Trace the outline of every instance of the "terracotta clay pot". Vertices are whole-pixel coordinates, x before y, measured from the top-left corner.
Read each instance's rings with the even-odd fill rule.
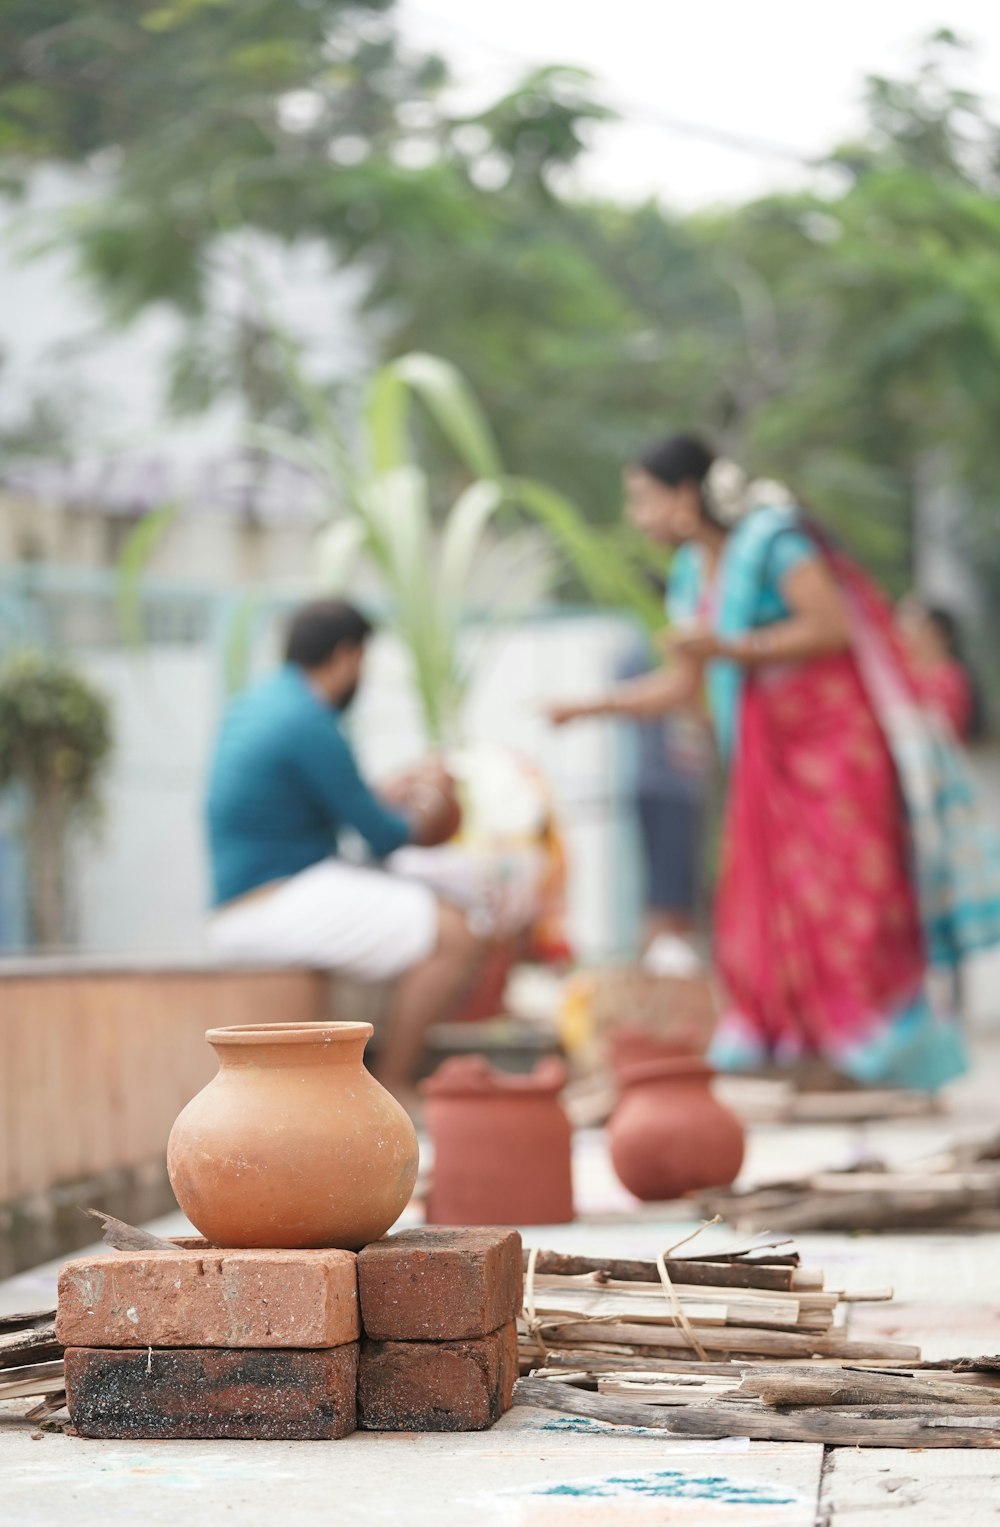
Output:
[[[417,1175],[418,1147],[415,1130],[403,1107],[364,1069],[363,1052],[373,1030],[369,1023],[343,1023],[255,1025],[208,1030],[206,1037],[219,1056],[218,1075],[182,1110],[170,1134],[167,1160],[170,1179],[179,1206],[206,1239],[223,1247],[332,1247],[355,1250],[384,1235],[408,1203]]]
[[[619,1079],[623,1091],[607,1128],[613,1166],[622,1184],[637,1197],[646,1201],[670,1200],[696,1190],[729,1185],[739,1173],[744,1153],[744,1132],[737,1118],[715,1099],[710,1089],[712,1070],[699,1058],[657,1059],[624,1068]]]
[[[695,1035],[663,1037],[641,1026],[622,1024],[609,1031],[606,1042],[608,1062],[616,1078],[620,1078],[624,1072],[638,1064],[660,1060],[671,1060],[695,1056],[698,1052]]]
[[[452,782],[440,812],[426,841],[427,847],[442,845],[452,840],[459,833],[462,823],[462,808]]]
[[[448,1060],[420,1087],[426,1099],[426,1122],[434,1147],[434,1165],[427,1209],[427,1223],[458,1225],[515,1225],[568,1223],[574,1217],[571,1160],[571,1129],[558,1097],[566,1082],[566,1067],[557,1059],[542,1060],[531,1075],[517,1076],[495,1071],[481,1055]]]

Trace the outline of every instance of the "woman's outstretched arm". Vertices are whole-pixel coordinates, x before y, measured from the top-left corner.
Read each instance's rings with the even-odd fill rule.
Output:
[[[615,686],[604,695],[591,700],[550,705],[547,709],[548,718],[558,727],[583,718],[616,717],[639,720],[655,717],[675,710],[694,707],[702,689],[702,662],[681,656],[670,667]]]

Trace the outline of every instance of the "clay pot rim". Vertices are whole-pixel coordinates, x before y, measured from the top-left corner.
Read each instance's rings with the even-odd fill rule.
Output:
[[[716,1073],[703,1057],[696,1055],[665,1057],[635,1062],[622,1067],[618,1073],[618,1080],[623,1088],[628,1086],[661,1079],[676,1080],[712,1078]]]
[[[475,1097],[482,1099],[535,1099],[559,1096],[568,1084],[568,1073],[565,1064],[556,1057],[549,1057],[559,1065],[559,1071],[542,1059],[532,1072],[514,1073],[502,1071],[487,1064],[483,1069],[469,1069],[448,1075],[446,1069],[450,1062],[445,1062],[435,1073],[418,1083],[418,1091],[430,1101],[440,1098]]]
[[[372,1024],[365,1022],[331,1022],[314,1023],[270,1023],[247,1025],[236,1025],[210,1029],[205,1034],[206,1041],[213,1046],[226,1045],[323,1044],[353,1042],[362,1038],[366,1044],[375,1031]]]

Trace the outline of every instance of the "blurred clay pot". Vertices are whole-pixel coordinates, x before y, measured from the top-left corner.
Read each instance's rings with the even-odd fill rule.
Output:
[[[608,1032],[607,1039],[608,1064],[617,1079],[626,1071],[638,1064],[660,1060],[672,1060],[697,1056],[698,1048],[694,1034],[680,1034],[666,1038],[638,1025],[621,1024]]]
[[[434,818],[421,842],[422,847],[436,847],[448,843],[458,834],[462,824],[462,809],[457,795],[452,788],[444,797],[439,811]]]
[[[555,1058],[541,1061],[530,1075],[512,1075],[495,1071],[483,1056],[465,1056],[446,1061],[420,1088],[426,1100],[426,1122],[434,1147],[434,1165],[427,1207],[427,1223],[458,1225],[517,1225],[566,1223],[574,1218],[571,1161],[571,1129],[558,1097],[568,1078],[564,1064]]]
[[[647,1201],[672,1200],[692,1191],[729,1185],[739,1173],[744,1155],[744,1131],[735,1116],[714,1098],[710,1086],[713,1071],[698,1057],[651,1060],[624,1068],[619,1078],[623,1092],[607,1126],[612,1164],[623,1185],[638,1198]]]
[[[257,1025],[209,1030],[205,1036],[218,1055],[219,1073],[179,1114],[169,1137],[167,1161],[171,1184],[180,1207],[207,1240],[223,1247],[333,1247],[355,1250],[383,1236],[409,1202],[417,1174],[418,1146],[414,1128],[404,1109],[365,1069],[362,1056],[373,1027],[366,1023]]]

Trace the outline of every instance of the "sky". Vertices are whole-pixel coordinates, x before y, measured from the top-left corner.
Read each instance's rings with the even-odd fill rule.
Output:
[[[860,86],[868,73],[905,74],[913,67],[922,37],[945,26],[977,45],[961,80],[1000,106],[1000,4],[995,0],[832,0],[820,7],[806,0],[519,0],[398,0],[397,15],[405,35],[418,45],[445,54],[461,82],[460,101],[474,106],[501,92],[532,64],[562,62],[585,66],[599,78],[612,102],[629,113],[628,122],[600,129],[581,176],[589,188],[631,199],[654,193],[679,209],[750,198],[773,188],[799,184],[808,172],[800,164],[850,135],[860,122]],[[668,127],[670,120],[752,140],[744,151]]]

